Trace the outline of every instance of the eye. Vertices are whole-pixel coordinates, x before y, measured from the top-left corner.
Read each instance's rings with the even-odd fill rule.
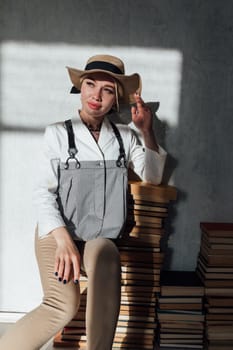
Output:
[[[87,80],[86,82],[86,86],[87,85],[90,87],[94,87],[94,82],[90,80]]]
[[[115,94],[115,90],[111,88],[105,87],[104,90],[107,94],[111,94],[111,95]]]

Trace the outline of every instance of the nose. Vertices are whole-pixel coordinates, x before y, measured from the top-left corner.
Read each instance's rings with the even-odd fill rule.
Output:
[[[101,101],[102,99],[102,89],[101,88],[97,88],[94,93],[94,96],[93,96],[96,101]]]

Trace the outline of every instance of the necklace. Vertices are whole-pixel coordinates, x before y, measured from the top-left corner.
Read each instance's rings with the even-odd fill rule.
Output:
[[[90,124],[86,122],[83,120],[81,111],[79,111],[79,114],[81,119],[84,124],[88,129],[91,133],[99,133],[101,129],[102,123],[102,122],[98,125],[95,127],[94,127]]]
[[[85,123],[84,123],[90,132],[100,132],[101,128],[101,125],[103,124],[97,125],[99,126],[93,127],[92,125]]]

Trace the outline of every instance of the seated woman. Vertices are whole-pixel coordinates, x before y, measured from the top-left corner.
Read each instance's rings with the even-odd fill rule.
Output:
[[[0,350],[37,350],[68,323],[77,313],[80,301],[80,289],[79,284],[80,270],[84,271],[88,278],[87,304],[86,315],[87,350],[111,350],[119,313],[121,285],[121,270],[118,250],[113,240],[119,237],[123,231],[126,218],[126,204],[128,180],[127,176],[129,167],[144,181],[159,184],[161,180],[166,156],[166,152],[158,145],[152,128],[153,116],[141,98],[141,80],[139,74],[125,75],[124,64],[119,58],[108,55],[98,55],[90,58],[84,70],[67,67],[73,87],[71,92],[81,93],[81,108],[74,118],[48,126],[45,131],[43,147],[43,158],[38,167],[39,182],[34,195],[38,218],[36,233],[36,253],[44,294],[43,300],[40,306],[26,315],[8,330],[0,341]],[[144,139],[144,148],[140,145],[131,129],[125,125],[116,125],[109,121],[108,114],[114,110],[118,111],[122,103],[127,104],[134,103],[131,109],[132,120]]]

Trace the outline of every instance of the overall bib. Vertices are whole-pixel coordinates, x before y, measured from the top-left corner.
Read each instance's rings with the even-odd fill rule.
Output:
[[[58,169],[59,183],[57,192],[58,198],[57,202],[67,228],[73,239],[87,241],[101,236],[106,238],[115,239],[120,236],[123,230],[127,213],[127,200],[128,174],[125,151],[122,138],[118,129],[115,124],[111,123],[114,132],[119,144],[119,157],[115,160],[106,160],[102,152],[102,159],[95,161],[79,161],[77,156],[78,152],[75,143],[73,129],[71,120],[67,120],[65,123],[68,135],[68,151],[69,155],[65,163],[61,162]]]

